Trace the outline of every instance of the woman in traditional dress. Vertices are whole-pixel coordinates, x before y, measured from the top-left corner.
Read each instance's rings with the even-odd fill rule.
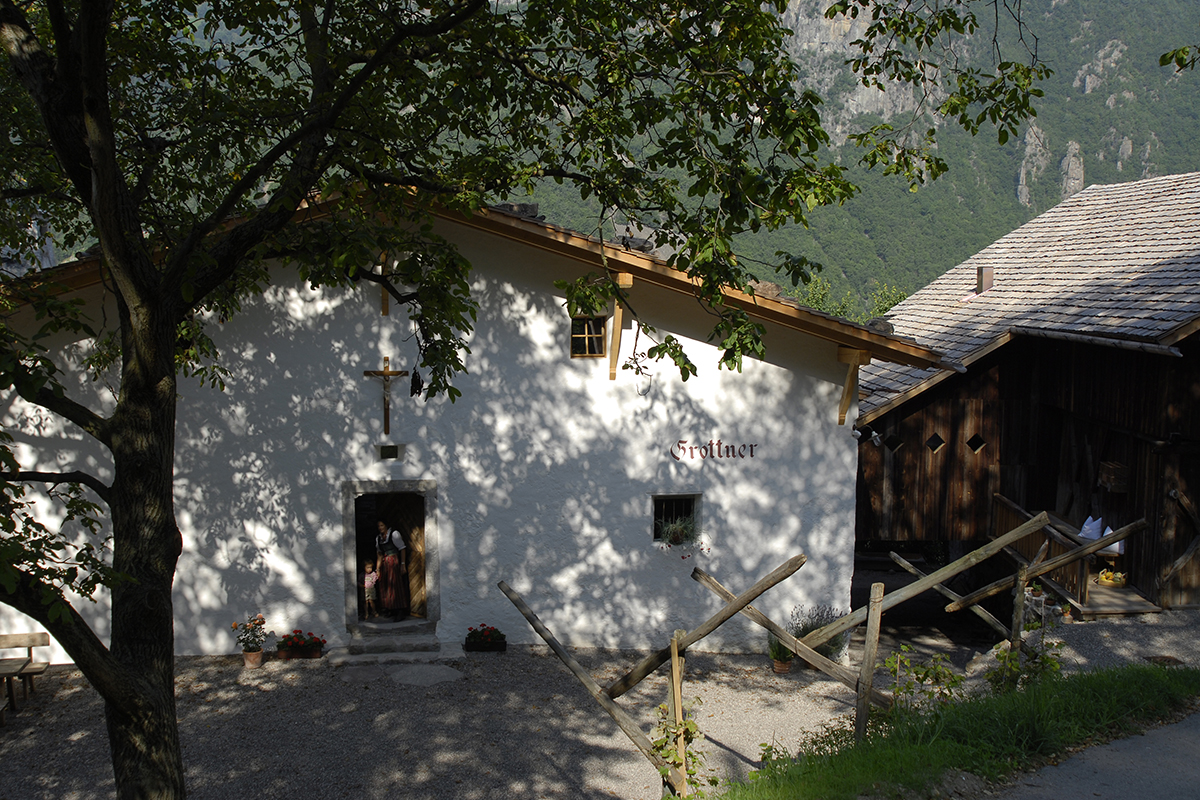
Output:
[[[375,542],[379,558],[378,567],[379,578],[377,582],[380,604],[384,613],[398,619],[403,619],[409,615],[409,599],[406,546],[399,531],[390,528],[385,521],[379,520],[377,524],[378,532]]]

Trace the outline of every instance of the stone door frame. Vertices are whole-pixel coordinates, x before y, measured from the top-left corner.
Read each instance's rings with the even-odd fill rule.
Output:
[[[369,494],[417,494],[423,497],[424,511],[426,620],[435,624],[440,620],[440,552],[437,519],[437,483],[430,480],[383,480],[379,481],[350,481],[342,483],[343,529],[342,533],[345,610],[345,620],[347,631],[358,627],[358,588],[355,504],[356,497]]]

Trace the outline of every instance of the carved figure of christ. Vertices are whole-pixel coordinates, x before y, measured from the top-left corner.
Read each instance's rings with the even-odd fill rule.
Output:
[[[384,435],[390,434],[390,396],[392,379],[407,376],[409,371],[390,370],[390,358],[385,356],[383,370],[364,371],[364,377],[381,378],[383,382]]]

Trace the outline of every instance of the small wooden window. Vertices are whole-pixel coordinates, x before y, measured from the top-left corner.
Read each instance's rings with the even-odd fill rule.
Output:
[[[576,317],[572,319],[571,340],[571,357],[600,357],[605,355],[606,351],[605,343],[606,323],[607,318],[602,315],[592,317]]]
[[[699,537],[698,495],[666,495],[653,497],[653,540],[672,545],[690,544]]]

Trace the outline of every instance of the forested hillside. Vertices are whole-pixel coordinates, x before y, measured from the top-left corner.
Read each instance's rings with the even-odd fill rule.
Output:
[[[809,230],[797,227],[743,239],[744,254],[771,263],[779,250],[821,262],[835,298],[851,292],[862,301],[880,283],[911,291],[1084,186],[1134,180],[1148,176],[1200,170],[1200,74],[1159,67],[1159,54],[1200,39],[1200,3],[1186,0],[1027,0],[1020,6],[1029,33],[1036,38],[1037,55],[1055,72],[1044,84],[1045,97],[1037,104],[1038,116],[1021,138],[998,146],[994,131],[986,128],[975,138],[950,125],[938,126],[939,153],[950,166],[947,175],[911,194],[903,181],[854,166],[861,154],[844,142],[845,135],[881,119],[900,125],[910,120],[916,102],[906,90],[879,91],[858,86],[844,61],[862,23],[831,22],[822,17],[829,0],[804,0],[789,7],[785,20],[794,33],[793,53],[805,68],[805,81],[826,98],[825,120],[839,146],[829,155],[852,169],[863,193],[843,207],[816,210]],[[549,188],[536,197],[549,221],[594,233],[599,211]],[[990,31],[982,4],[978,9],[987,34],[978,36],[968,57],[987,68],[993,57]],[[1023,58],[1021,46],[1008,32],[999,42],[1003,58]],[[766,267],[755,268],[765,280],[772,279]]]

